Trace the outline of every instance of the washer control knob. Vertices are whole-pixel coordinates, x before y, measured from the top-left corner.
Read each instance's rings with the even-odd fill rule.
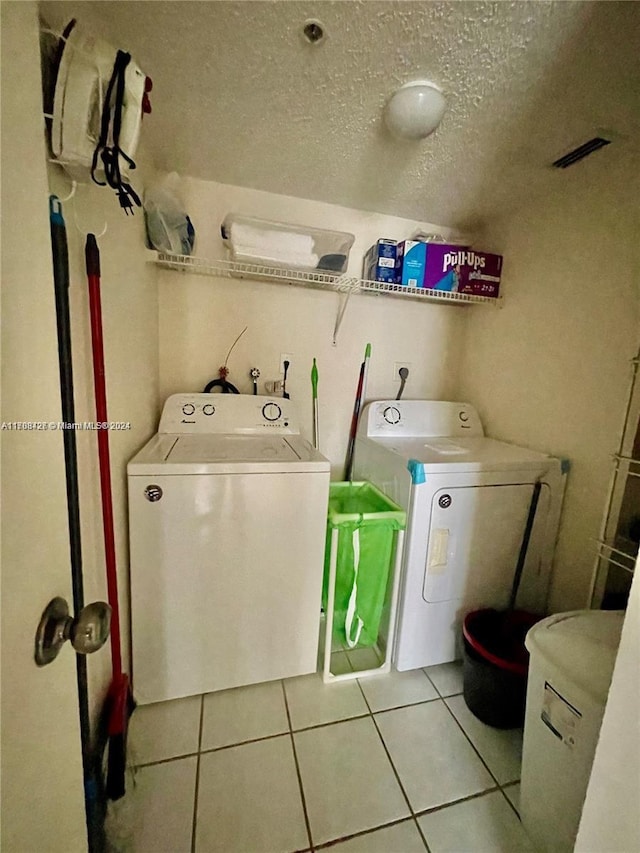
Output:
[[[262,409],[262,413],[264,417],[267,421],[273,422],[277,420],[281,417],[282,411],[280,407],[276,403],[270,402],[264,405]]]
[[[191,403],[187,403],[182,406],[182,411],[184,415],[189,416],[193,415],[195,412],[195,405]]]
[[[207,416],[212,416],[215,412],[215,407],[211,404],[205,404],[203,407],[203,414]]]
[[[468,413],[464,410],[463,410],[459,412],[459,418],[463,423],[468,421],[469,417]]]
[[[398,408],[394,406],[389,406],[383,411],[383,416],[386,422],[390,424],[396,424],[400,422],[401,418],[401,414]]]

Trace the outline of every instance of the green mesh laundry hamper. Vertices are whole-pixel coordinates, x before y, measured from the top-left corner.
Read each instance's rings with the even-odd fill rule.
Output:
[[[397,531],[404,530],[407,515],[403,510],[369,482],[332,482],[330,486],[323,591],[323,606],[327,614],[331,556],[331,543],[334,530],[338,530],[338,539],[333,616],[333,637],[351,648],[375,645],[378,637],[394,550],[394,539]]]

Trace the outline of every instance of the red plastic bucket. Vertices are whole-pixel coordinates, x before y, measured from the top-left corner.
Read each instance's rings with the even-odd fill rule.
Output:
[[[466,704],[476,717],[487,724],[499,728],[514,728],[523,725],[524,717],[529,656],[524,643],[527,631],[543,617],[524,611],[503,612],[492,609],[485,609],[469,613],[465,618],[463,624],[464,654],[464,682],[463,691]]]

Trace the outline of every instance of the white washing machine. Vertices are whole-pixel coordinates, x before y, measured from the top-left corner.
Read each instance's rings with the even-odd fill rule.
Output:
[[[136,699],[143,704],[308,673],[316,670],[330,463],[301,436],[291,400],[244,395],[178,394],[166,400],[158,432],[128,464],[133,675]]]
[[[463,616],[476,608],[506,607],[535,483],[539,478],[542,486],[518,598],[518,606],[544,614],[568,464],[560,459],[485,437],[477,412],[469,404],[437,401],[380,401],[367,404],[360,419],[356,443],[354,469],[356,478],[369,480],[408,511],[408,518],[394,663],[400,671],[452,661],[460,656],[459,640]]]

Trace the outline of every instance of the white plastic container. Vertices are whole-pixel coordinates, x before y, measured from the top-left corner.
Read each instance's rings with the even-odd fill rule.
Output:
[[[350,250],[355,239],[353,234],[276,222],[235,214],[227,214],[221,227],[221,234],[233,260],[239,262],[291,269],[317,270],[327,272],[344,273],[347,267]]]
[[[520,813],[524,827],[538,848],[556,853],[573,850],[619,643],[624,616],[622,611],[583,611],[552,615],[529,630],[525,643],[530,653],[521,784]]]

